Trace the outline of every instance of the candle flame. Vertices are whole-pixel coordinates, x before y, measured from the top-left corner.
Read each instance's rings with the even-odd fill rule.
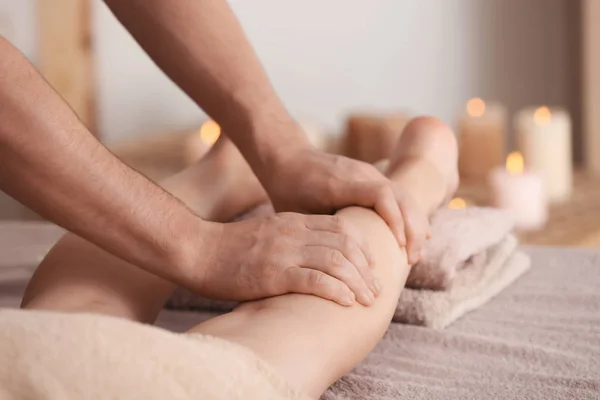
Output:
[[[534,116],[534,120],[537,125],[544,126],[550,124],[551,120],[552,120],[552,116],[551,112],[549,108],[545,106],[541,107],[540,107],[535,111]]]
[[[219,125],[215,121],[209,120],[202,125],[200,129],[200,136],[202,141],[207,144],[211,145],[215,143],[218,139],[221,133],[221,129]]]
[[[507,172],[513,175],[518,175],[522,173],[524,169],[524,160],[522,154],[518,152],[513,152],[508,155],[506,163],[506,168]]]
[[[478,117],[482,116],[485,112],[486,106],[485,102],[480,98],[474,98],[470,100],[469,100],[467,104],[467,111],[470,116],[474,117]]]
[[[449,202],[448,207],[448,208],[453,209],[462,209],[466,207],[466,201],[463,199],[459,197],[455,197]]]

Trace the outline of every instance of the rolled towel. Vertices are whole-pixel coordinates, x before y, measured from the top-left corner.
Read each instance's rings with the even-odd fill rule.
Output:
[[[439,290],[444,290],[450,287],[458,271],[466,266],[472,257],[481,256],[486,250],[502,241],[509,233],[514,225],[509,213],[503,210],[481,207],[471,207],[462,209],[439,209],[430,220],[432,236],[423,249],[422,260],[413,266],[407,279],[406,286],[412,288]]]
[[[518,242],[514,236],[509,235],[498,244],[485,251],[485,257],[476,257],[463,268],[457,271],[450,287],[446,290],[441,291],[435,290],[405,288],[401,293],[397,308],[392,321],[425,326],[437,329],[443,329],[462,316],[470,311],[480,307],[512,283],[530,267],[530,261],[527,255],[520,252],[515,252]]]

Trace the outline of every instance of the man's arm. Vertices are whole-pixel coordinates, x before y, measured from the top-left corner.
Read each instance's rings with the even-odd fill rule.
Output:
[[[292,147],[296,144],[307,145],[307,140],[288,113],[277,96],[234,14],[225,0],[208,1],[180,0],[173,2],[161,0],[104,0],[111,10],[161,69],[219,124],[241,151],[259,177],[264,174],[263,168],[270,162],[269,158],[281,147]]]
[[[410,262],[417,262],[428,229],[427,216],[416,207],[407,194],[394,187],[388,179],[370,165],[338,156],[327,155],[311,147],[301,130],[279,100],[234,14],[225,0],[179,0],[175,1],[153,0],[105,0],[112,11],[162,70],[214,119],[221,125],[240,150],[267,191],[277,210],[316,213],[331,213],[340,208],[356,205],[374,208],[391,228],[400,244],[407,244]]]
[[[94,138],[73,112],[52,89],[18,50],[0,35],[0,188],[46,218],[78,234],[120,257],[166,278],[173,279],[178,272],[169,269],[182,265],[191,250],[184,247],[193,241],[195,246],[201,246],[202,230],[208,227],[175,198],[121,162]]]
[[[333,216],[310,216],[288,213],[231,224],[219,224],[203,221],[174,197],[119,161],[91,135],[73,112],[49,86],[18,50],[0,36],[0,188],[35,211],[121,258],[154,274],[195,291],[233,300],[247,300],[293,292],[314,294],[348,305],[354,301],[354,293],[368,305],[370,301],[367,284],[374,285],[372,272],[368,267],[366,251],[349,227],[341,226]]]

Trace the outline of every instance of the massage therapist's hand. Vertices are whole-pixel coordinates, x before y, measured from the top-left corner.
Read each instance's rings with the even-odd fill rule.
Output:
[[[427,217],[420,209],[411,196],[396,185],[370,164],[340,156],[325,153],[307,145],[279,157],[271,168],[273,172],[263,183],[277,211],[294,211],[308,213],[331,213],[341,208],[355,205],[372,208],[384,219],[396,237],[399,244],[407,246],[408,261],[412,264],[419,260],[422,248],[428,235],[429,225]]]
[[[380,288],[371,271],[371,259],[366,243],[352,226],[336,216],[314,215],[305,215],[293,213],[279,213],[264,217],[224,224],[212,224],[215,230],[209,239],[209,253],[206,257],[206,268],[195,269],[200,272],[193,280],[201,284],[185,285],[208,297],[241,301],[269,297],[293,292],[315,295],[349,307],[357,300],[364,305],[371,305]]]

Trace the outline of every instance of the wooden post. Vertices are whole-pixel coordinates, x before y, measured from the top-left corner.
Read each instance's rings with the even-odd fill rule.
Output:
[[[600,22],[600,1],[596,0],[583,0],[581,16],[583,33],[583,78],[582,82],[583,102],[584,153],[586,166],[588,170],[594,173],[600,174]]]
[[[90,0],[37,0],[37,11],[39,22],[39,32],[38,67],[46,79],[73,109],[92,133],[96,134],[95,113],[94,83],[91,42]]]

